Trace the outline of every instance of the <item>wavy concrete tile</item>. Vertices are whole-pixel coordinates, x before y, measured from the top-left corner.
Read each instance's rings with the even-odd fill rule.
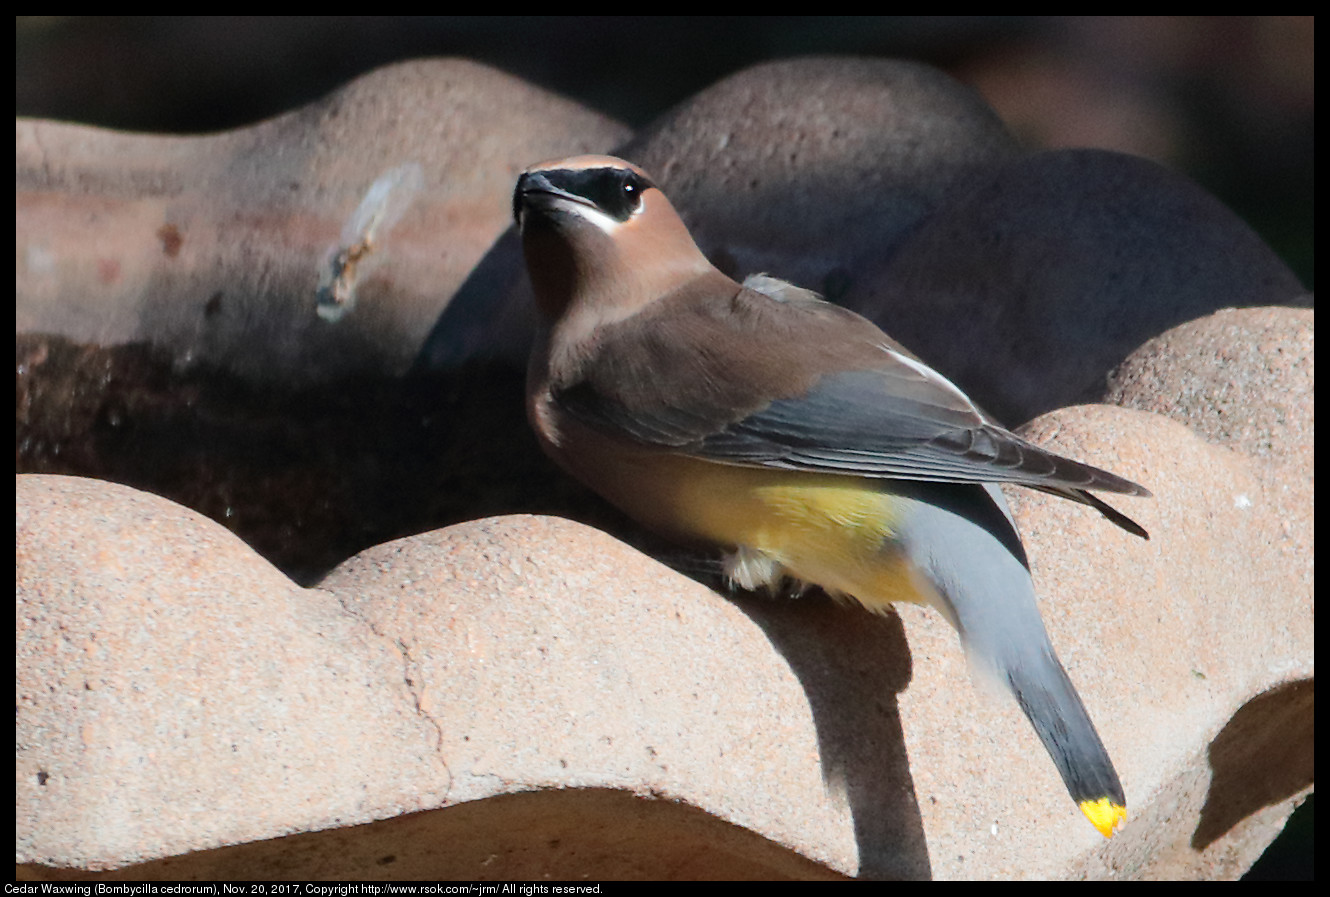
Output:
[[[215,526],[159,499],[89,480],[19,477],[20,858],[26,875],[51,867],[130,864],[191,850],[207,852],[173,861],[171,875],[204,874],[243,853],[216,854],[218,846],[340,826],[349,841],[305,837],[288,855],[271,842],[260,851],[292,876],[385,876],[379,848],[329,849],[360,837],[352,826],[431,807],[464,807],[503,830],[511,812],[520,831],[558,830],[559,801],[520,794],[551,789],[610,790],[705,811],[653,814],[670,849],[656,866],[642,857],[641,814],[606,793],[596,819],[630,834],[580,858],[587,876],[700,874],[699,865],[663,865],[683,844],[716,843],[706,874],[815,875],[793,853],[822,864],[824,874],[932,877],[1234,875],[1256,856],[1310,779],[1270,790],[1269,775],[1221,776],[1225,727],[1245,717],[1295,719],[1313,654],[1310,593],[1284,561],[1284,523],[1243,460],[1158,417],[1101,407],[1065,410],[1044,418],[1034,436],[1150,483],[1158,498],[1131,508],[1154,535],[1149,543],[1125,537],[1077,507],[1032,493],[1012,496],[1029,545],[1049,629],[1119,765],[1134,817],[1110,843],[1084,824],[1015,706],[971,685],[955,636],[937,616],[915,607],[881,619],[816,600],[724,599],[604,535],[555,518],[494,518],[373,547],[340,567],[315,590],[297,591]],[[478,868],[474,846],[455,854],[421,836],[393,855],[415,874],[497,877],[573,868],[550,840],[505,845]],[[1248,808],[1198,848],[1191,844],[1216,806]],[[1261,753],[1287,741],[1291,731],[1259,726]],[[748,831],[715,840],[714,816]],[[447,821],[420,819],[413,831],[450,831]],[[367,844],[382,842],[383,824],[363,830]],[[503,811],[470,805],[504,795]],[[1310,774],[1310,741],[1296,750]],[[1273,809],[1247,806],[1256,790]]]
[[[143,341],[169,353],[178,365],[206,362],[261,384],[310,385],[365,374],[401,374],[408,370],[437,319],[511,221],[511,188],[518,172],[535,159],[609,149],[627,137],[627,127],[497,70],[461,59],[407,61],[371,72],[315,103],[265,122],[220,134],[190,137],[131,134],[41,120],[16,119],[16,326],[19,333],[52,333],[105,347]]]

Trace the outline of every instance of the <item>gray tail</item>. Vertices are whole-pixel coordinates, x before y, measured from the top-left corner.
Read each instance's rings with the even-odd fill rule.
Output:
[[[1008,665],[1000,672],[1054,762],[1073,800],[1082,807],[1105,800],[1115,807],[1125,807],[1125,796],[1112,762],[1079,696],[1058,659],[1048,647]]]
[[[993,486],[976,487],[918,487],[914,490],[928,501],[913,513],[907,535],[912,551],[943,601],[942,609],[959,632],[970,658],[1010,689],[1047,750],[1073,799],[1101,832],[1108,836],[1126,812],[1123,790],[1111,760],[1081,700],[1056,655],[1041,620],[1026,557],[1000,492]]]

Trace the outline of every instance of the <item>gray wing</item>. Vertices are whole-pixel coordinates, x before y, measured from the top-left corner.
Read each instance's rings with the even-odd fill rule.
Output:
[[[1121,477],[1047,451],[1000,427],[950,382],[905,351],[865,319],[786,284],[779,292],[744,290],[721,309],[697,296],[683,296],[623,325],[569,385],[554,394],[561,407],[585,423],[636,442],[718,462],[858,476],[944,482],[1017,484],[1047,491],[1095,507],[1120,526],[1144,537],[1145,531],[1084,489],[1143,496],[1149,491]]]
[[[1054,487],[1088,488],[1133,495],[1147,494],[1142,487],[1106,471],[1053,454],[990,422],[976,407],[958,408],[954,398],[960,394],[912,376],[912,370],[896,364],[883,370],[841,372],[821,379],[805,396],[781,399],[681,448],[691,454],[735,463],[840,473],[863,476],[951,482],[989,482]]]

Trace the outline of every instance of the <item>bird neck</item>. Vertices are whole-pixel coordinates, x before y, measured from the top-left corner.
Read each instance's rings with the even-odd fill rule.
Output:
[[[552,228],[526,233],[523,246],[538,308],[549,322],[556,322],[560,329],[587,330],[632,316],[656,300],[701,277],[720,276],[681,226],[679,230],[685,243],[679,243],[677,233],[638,233],[628,230],[614,239],[584,231],[575,235],[579,245],[573,247],[567,234]]]

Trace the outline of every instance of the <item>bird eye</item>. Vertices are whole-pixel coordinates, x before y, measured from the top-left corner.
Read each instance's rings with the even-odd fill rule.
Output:
[[[643,194],[651,184],[646,178],[632,170],[606,168],[601,170],[589,180],[585,194],[603,211],[619,221],[625,221],[641,208]]]
[[[623,184],[621,189],[627,201],[628,205],[635,209],[640,206],[641,200],[641,185],[636,175],[630,173]]]
[[[654,185],[647,177],[633,170],[615,166],[593,168],[549,170],[545,175],[552,192],[562,193],[567,197],[579,199],[621,224],[641,210],[644,193]]]
[[[642,177],[635,172],[629,171],[618,172],[617,195],[604,197],[604,208],[620,221],[626,220],[641,208],[642,196],[647,185]]]

